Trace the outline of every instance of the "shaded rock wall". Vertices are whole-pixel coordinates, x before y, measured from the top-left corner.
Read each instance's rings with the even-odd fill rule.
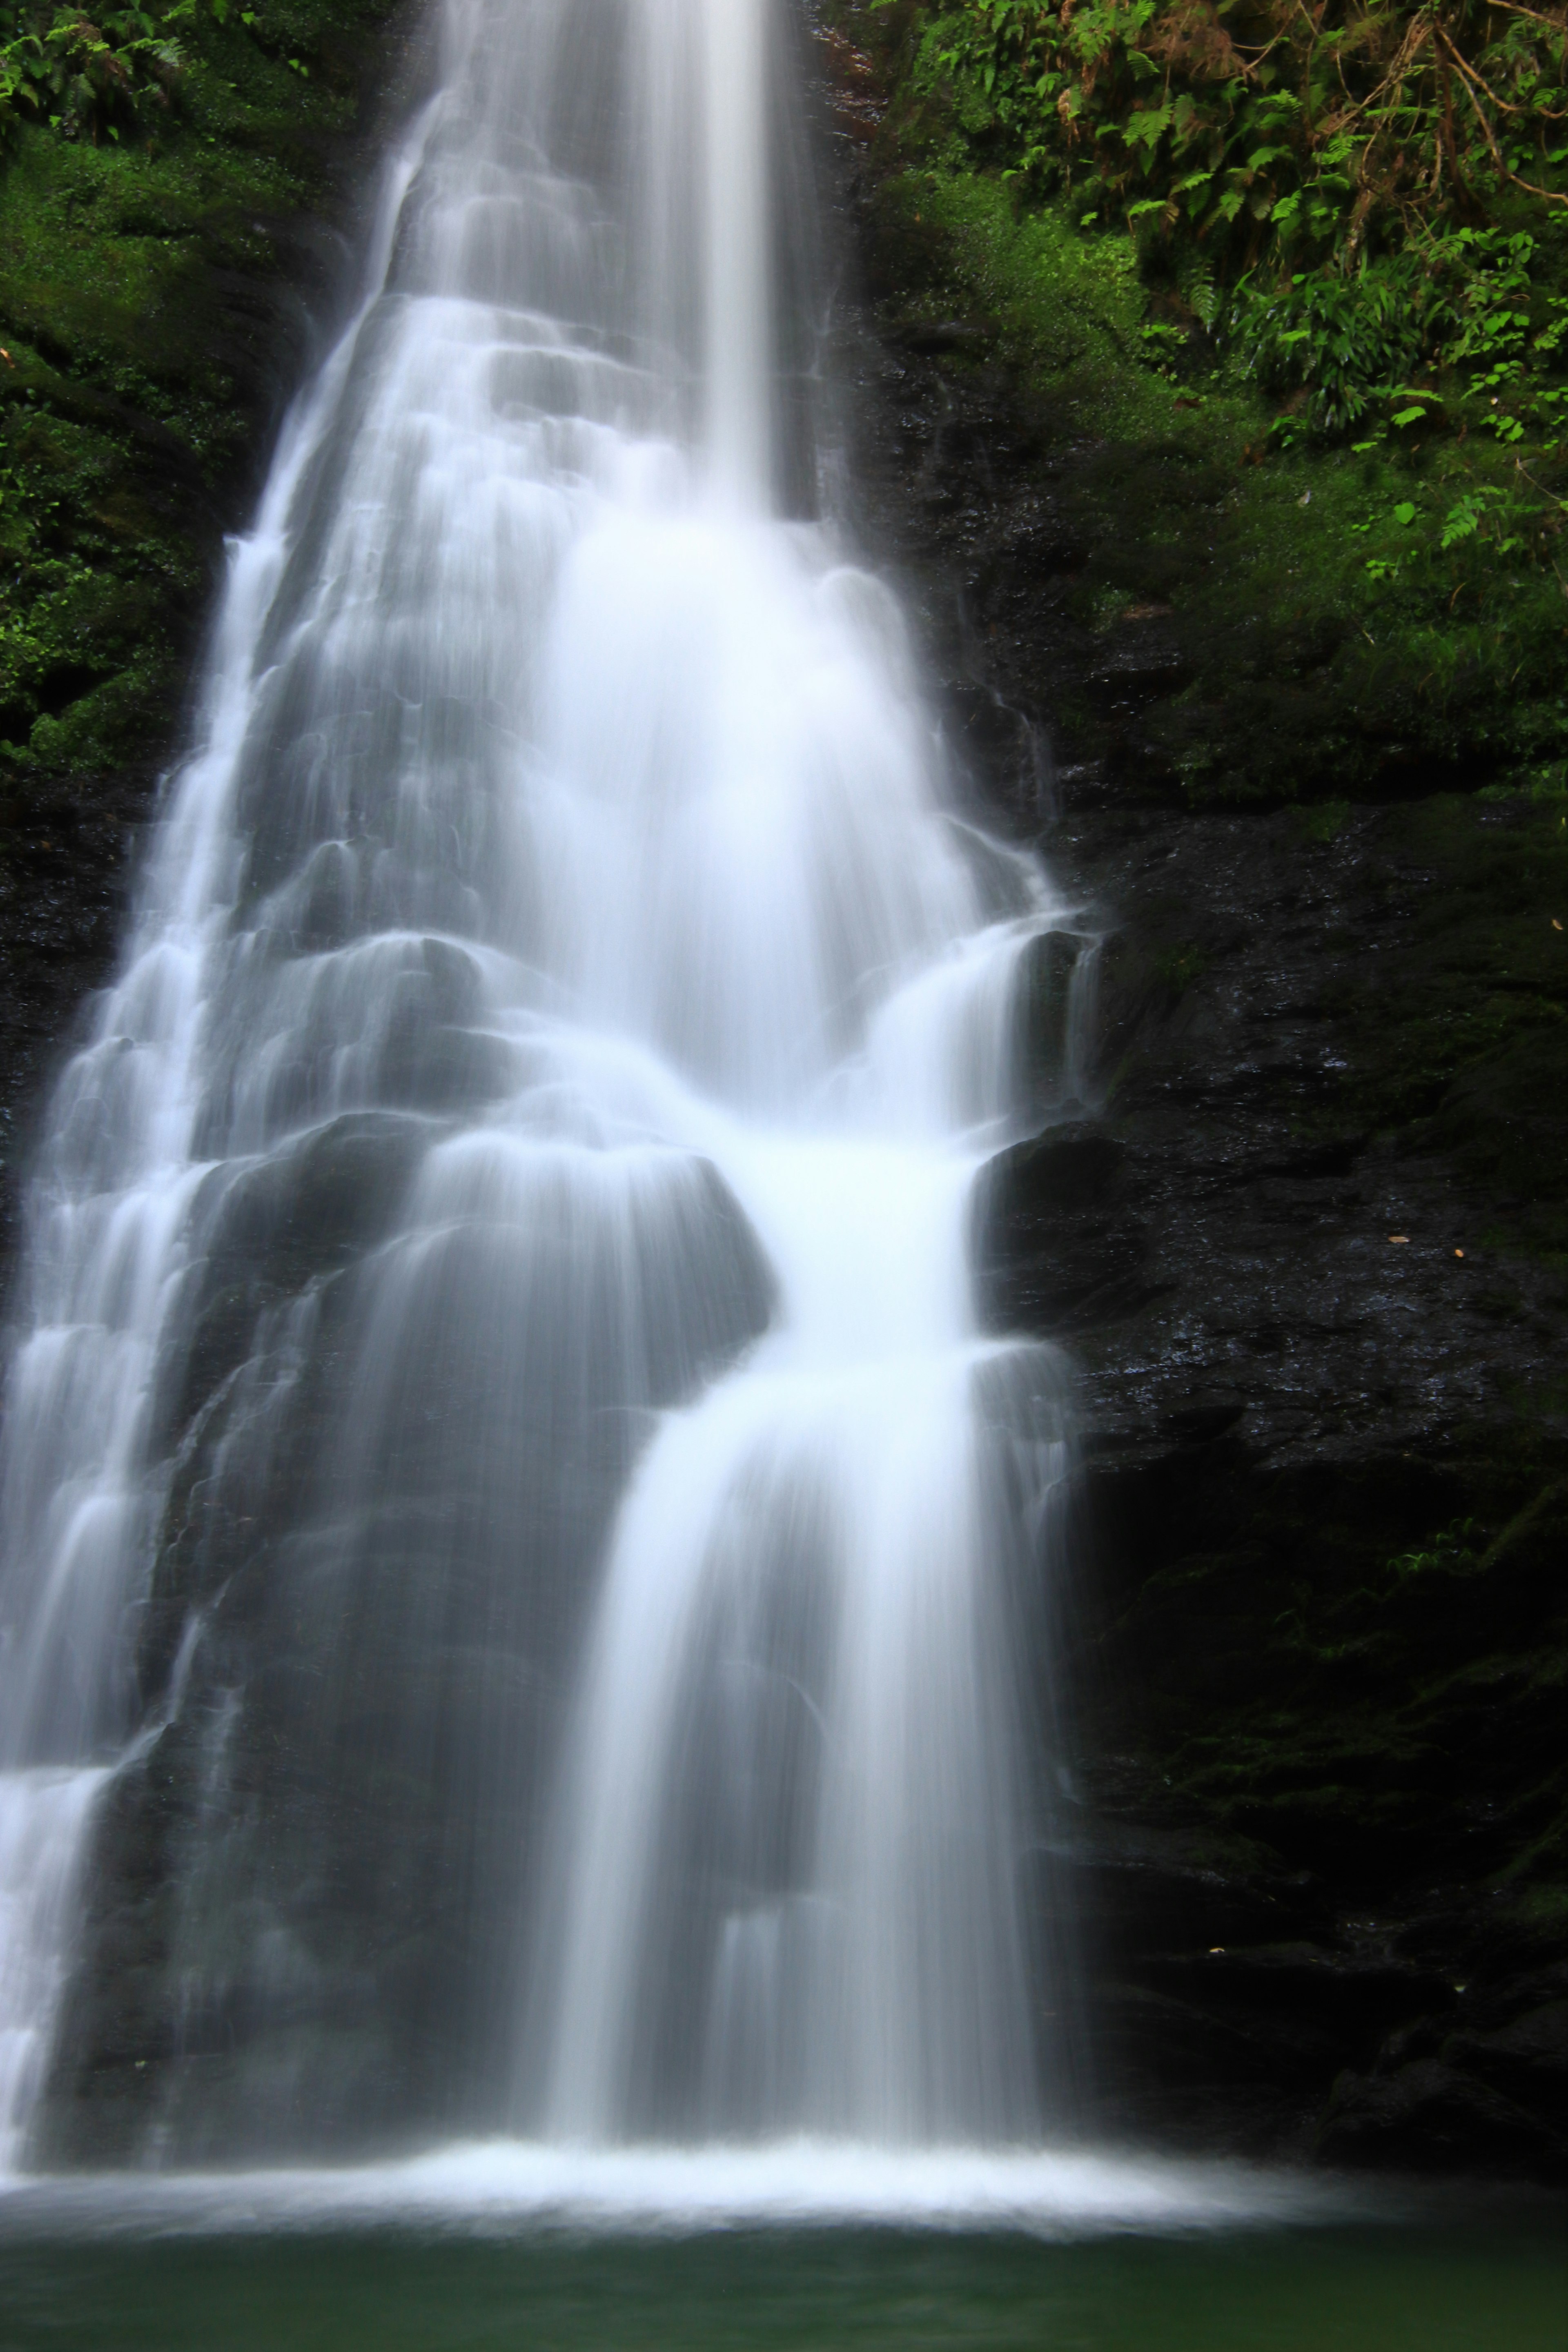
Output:
[[[975,1204],[981,1303],[994,1326],[1066,1339],[1082,1369],[1081,1589],[1072,1598],[1080,1806],[1068,1843],[1089,1942],[1088,2022],[1097,2126],[1178,2144],[1396,2165],[1560,2172],[1568,2156],[1563,1700],[1568,1539],[1568,819],[1487,766],[1377,748],[1376,710],[1338,709],[1361,751],[1314,744],[1325,649],[1272,609],[1228,611],[1214,592],[1214,534],[1233,487],[1200,452],[1139,438],[1138,360],[1067,331],[1057,356],[1012,332],[994,255],[910,209],[889,47],[865,9],[839,8],[823,51],[829,117],[859,257],[840,317],[863,531],[901,578],[924,635],[960,768],[1103,921],[1098,1069],[1079,1121],[994,1163]],[[1233,695],[1213,726],[1248,774],[1227,796],[1182,759],[1173,719],[1200,665]],[[1415,675],[1390,679],[1389,709],[1421,694]],[[1094,565],[1117,593],[1084,599]]]

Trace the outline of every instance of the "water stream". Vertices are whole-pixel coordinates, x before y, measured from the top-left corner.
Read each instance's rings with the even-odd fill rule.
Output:
[[[1068,2114],[1068,1941],[1039,1858],[1049,1786],[1052,1508],[1069,1446],[1061,1366],[1047,1348],[979,1334],[966,1270],[967,1199],[985,1158],[1074,1097],[1092,945],[1037,865],[963,819],[894,597],[857,559],[830,502],[791,10],[770,0],[447,0],[439,86],[388,163],[361,307],[287,427],[254,532],[234,552],[193,755],[173,781],[121,967],[52,1101],[34,1187],[5,1440],[0,1881],[0,2163],[102,2167],[321,2160],[491,2134],[557,2147],[824,2138],[894,2151],[1036,2143]]]

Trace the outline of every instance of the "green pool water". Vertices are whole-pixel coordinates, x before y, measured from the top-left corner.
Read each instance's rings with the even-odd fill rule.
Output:
[[[1414,2224],[1254,2230],[1168,2239],[1110,2235],[1081,2242],[896,2231],[731,2231],[654,2240],[531,2234],[488,2238],[383,2228],[342,2234],[6,2236],[0,2242],[0,2345],[5,2352],[507,2352],[728,2351],[833,2352],[835,2347],[1048,2347],[1048,2352],[1565,2352],[1568,2315],[1563,2243],[1551,2209],[1535,2206],[1470,2220],[1455,2212]]]

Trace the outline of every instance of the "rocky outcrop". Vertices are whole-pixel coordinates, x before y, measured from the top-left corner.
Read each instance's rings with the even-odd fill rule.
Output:
[[[1323,651],[1260,612],[1202,656],[1272,719],[1251,737],[1252,782],[1227,805],[1183,761],[1181,715],[1197,666],[1186,580],[1210,561],[1205,527],[1150,534],[1161,454],[1121,439],[1109,394],[1102,430],[1085,431],[1081,382],[1008,340],[994,285],[962,286],[962,260],[883,199],[898,142],[876,130],[881,99],[872,61],[839,41],[827,47],[828,103],[866,298],[841,313],[863,533],[905,584],[955,751],[980,804],[1044,852],[1102,929],[1096,1070],[1079,1117],[994,1162],[976,1198],[981,1303],[993,1325],[1064,1339],[1080,1367],[1079,1559],[1067,1682],[1079,1692],[1077,1825],[1063,1837],[1087,1937],[1086,2022],[1098,2126],[1195,2147],[1310,2154],[1339,2163],[1554,2173],[1563,2168],[1564,1825],[1561,1738],[1568,1517],[1568,838],[1560,804],[1406,756],[1353,761],[1363,797],[1342,800],[1295,730],[1311,721]],[[1085,601],[1084,574],[1118,564],[1115,594]],[[1256,686],[1259,635],[1274,671]]]

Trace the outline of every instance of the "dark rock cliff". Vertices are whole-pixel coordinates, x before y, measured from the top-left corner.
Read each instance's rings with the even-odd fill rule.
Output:
[[[965,280],[963,253],[886,191],[904,163],[876,61],[837,33],[824,44],[828,104],[856,244],[840,314],[862,531],[903,581],[940,687],[959,767],[1104,925],[1094,1083],[1079,1120],[994,1162],[975,1204],[983,1309],[994,1326],[1064,1339],[1081,1367],[1080,1585],[1071,1602],[1079,1805],[1068,1852],[1088,1936],[1087,2021],[1096,2126],[1184,2145],[1398,2166],[1558,2174],[1568,2161],[1568,1976],[1562,1732],[1568,1514],[1568,824],[1562,804],[1390,749],[1374,707],[1337,712],[1363,797],[1342,800],[1308,734],[1323,720],[1322,650],[1271,611],[1215,611],[1212,509],[1228,495],[1184,449],[1130,438],[1112,375],[1097,429],[1072,353],[1054,372],[997,326],[995,285]],[[1181,748],[1198,667],[1219,678],[1212,732],[1250,780],[1228,796],[1195,789]],[[1114,593],[1084,598],[1096,564]],[[1421,689],[1394,676],[1389,708]]]

